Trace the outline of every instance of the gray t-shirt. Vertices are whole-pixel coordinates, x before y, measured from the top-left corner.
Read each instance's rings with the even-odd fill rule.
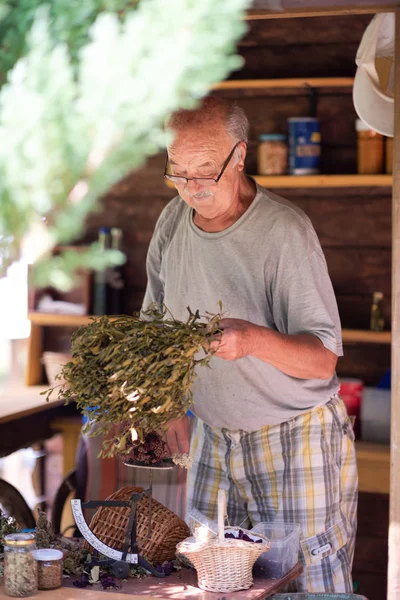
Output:
[[[222,300],[225,316],[242,319],[287,334],[311,333],[320,338],[326,348],[342,356],[341,328],[337,306],[325,259],[316,234],[308,217],[290,202],[257,185],[257,196],[243,215],[229,228],[217,233],[204,232],[193,223],[193,211],[179,196],[170,201],[160,215],[149,249],[147,260],[148,284],[142,308],[147,308],[150,302],[163,302],[177,320],[187,320],[187,306],[201,314],[219,312],[218,302]],[[336,374],[329,380],[305,380],[286,375],[271,365],[251,356],[228,362],[214,355],[210,364],[212,368],[198,367],[193,389],[195,414],[210,425],[235,430],[254,431],[264,426],[282,423],[327,402],[340,389]]]

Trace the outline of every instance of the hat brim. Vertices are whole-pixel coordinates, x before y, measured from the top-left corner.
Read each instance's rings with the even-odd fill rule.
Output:
[[[361,65],[357,70],[354,82],[353,93],[353,100],[356,111],[359,117],[372,129],[385,136],[393,137],[394,129],[394,100],[388,96],[382,95],[378,92],[365,69]]]

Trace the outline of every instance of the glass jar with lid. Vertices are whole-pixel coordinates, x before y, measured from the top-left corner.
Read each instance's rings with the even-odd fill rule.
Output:
[[[16,533],[5,536],[4,541],[4,585],[6,594],[13,597],[26,597],[36,594],[38,587],[38,578],[37,563],[32,553],[36,549],[35,538],[32,534],[26,533]]]
[[[49,590],[58,588],[62,586],[63,566],[63,552],[57,549],[51,548],[42,548],[33,551],[33,557],[37,560],[38,568],[38,590]]]
[[[357,142],[357,170],[359,174],[378,174],[383,172],[384,160],[384,140],[382,135],[371,129],[362,120],[358,119],[356,120]]]
[[[284,175],[287,171],[287,166],[288,150],[286,140],[286,136],[283,134],[263,134],[259,136],[258,153],[258,174],[263,175]]]

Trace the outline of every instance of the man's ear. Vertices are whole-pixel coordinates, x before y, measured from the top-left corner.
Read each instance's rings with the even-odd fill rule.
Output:
[[[235,158],[234,165],[238,165],[239,171],[243,171],[244,170],[245,160],[247,152],[247,143],[243,141],[239,143],[236,149],[234,154]]]

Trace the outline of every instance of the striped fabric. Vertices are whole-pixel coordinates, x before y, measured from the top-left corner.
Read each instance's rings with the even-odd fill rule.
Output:
[[[227,495],[227,510],[230,524],[248,527],[262,521],[272,522],[276,520],[299,523],[301,527],[301,557],[304,567],[303,573],[289,591],[325,592],[329,593],[352,592],[351,568],[353,559],[356,528],[357,496],[357,473],[353,430],[343,401],[336,396],[326,404],[281,425],[265,427],[255,432],[231,431],[211,427],[200,421],[196,423],[191,449],[194,463],[189,472],[187,490],[188,501],[187,510],[195,507],[210,518],[216,519],[217,494],[220,487],[225,488]]]

